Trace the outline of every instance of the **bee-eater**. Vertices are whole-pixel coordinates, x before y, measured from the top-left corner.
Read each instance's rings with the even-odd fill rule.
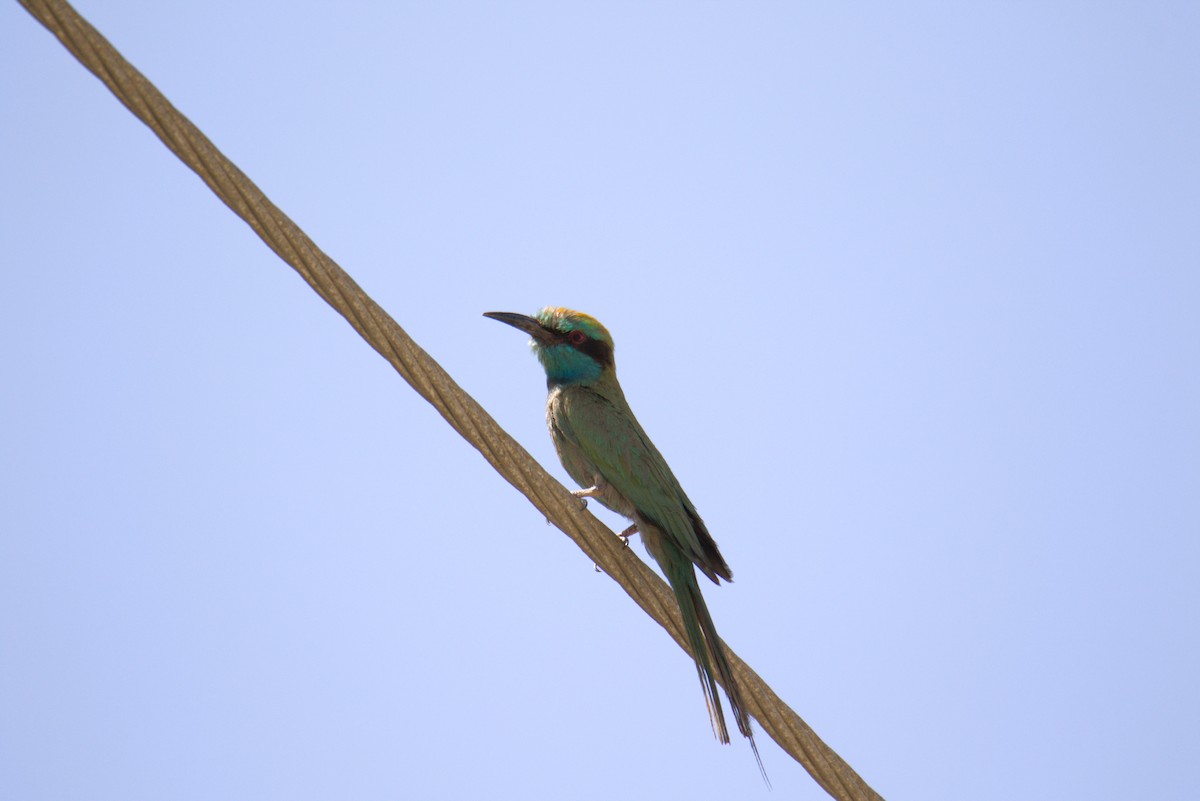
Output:
[[[545,370],[548,388],[547,422],[556,451],[569,476],[583,488],[574,493],[581,498],[592,498],[635,523],[625,534],[640,532],[646,548],[661,567],[677,599],[714,727],[722,744],[730,742],[715,678],[721,678],[740,732],[749,739],[757,759],[750,719],[722,644],[700,590],[693,565],[715,583],[732,580],[732,573],[691,501],[629,407],[616,376],[611,335],[599,321],[581,312],[546,306],[534,317],[508,312],[489,312],[484,315],[531,334],[531,345]]]

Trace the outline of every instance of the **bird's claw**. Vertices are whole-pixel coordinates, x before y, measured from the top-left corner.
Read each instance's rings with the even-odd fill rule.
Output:
[[[636,524],[633,524],[616,535],[621,541],[624,548],[628,548],[630,537],[634,534],[638,533],[638,528]],[[596,572],[603,572],[599,565],[595,563],[594,567]]]
[[[586,510],[588,505],[587,498],[595,495],[597,491],[597,487],[594,486],[586,489],[575,490],[571,493],[581,502],[581,509]]]

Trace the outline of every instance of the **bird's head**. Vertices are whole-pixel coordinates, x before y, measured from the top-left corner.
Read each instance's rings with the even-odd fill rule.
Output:
[[[506,323],[531,335],[531,344],[546,372],[548,382],[551,386],[593,383],[614,369],[612,337],[604,326],[594,318],[581,312],[559,307],[545,307],[532,317],[521,314],[504,312],[487,312],[484,316]]]

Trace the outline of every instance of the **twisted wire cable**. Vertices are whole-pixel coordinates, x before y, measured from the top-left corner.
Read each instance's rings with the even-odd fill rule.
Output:
[[[550,475],[465,392],[406,332],[219,150],[65,0],[20,0],[21,4],[58,39],[86,68],[95,74],[132,113],[141,120],[289,265],[373,347],[424,399],[506,479],[610,577],[690,655],[676,602],[666,584],[606,527],[582,508],[576,498]],[[752,715],[781,748],[795,758],[832,797],[841,801],[869,801],[880,798],[751,668],[726,646],[732,667]]]

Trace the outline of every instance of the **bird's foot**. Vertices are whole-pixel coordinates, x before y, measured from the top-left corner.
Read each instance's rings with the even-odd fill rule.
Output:
[[[595,486],[590,487],[590,488],[572,491],[573,495],[580,500],[582,510],[587,508],[587,498],[594,497],[600,492],[599,487]]]
[[[638,529],[637,524],[633,524],[618,534],[617,535],[625,548],[629,548],[629,538],[634,534],[638,533]],[[598,564],[594,566],[596,572],[603,572]]]

